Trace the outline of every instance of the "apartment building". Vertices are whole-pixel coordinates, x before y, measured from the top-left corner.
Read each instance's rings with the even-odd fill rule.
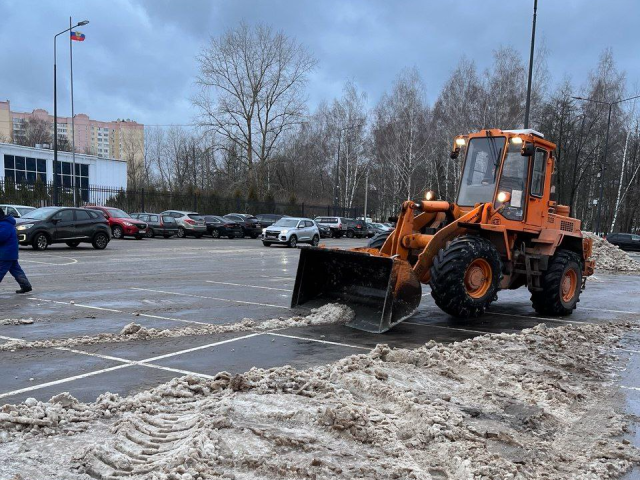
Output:
[[[128,119],[120,119],[108,122],[95,120],[84,114],[75,114],[75,152],[80,153],[127,161],[131,171],[140,171],[144,156],[144,125]],[[0,101],[0,142],[23,144],[33,132],[29,132],[29,121],[36,120],[47,123],[52,134],[54,117],[43,109],[36,109],[29,113],[11,110],[10,101]],[[71,118],[58,116],[58,138],[63,140],[71,147],[73,134]]]

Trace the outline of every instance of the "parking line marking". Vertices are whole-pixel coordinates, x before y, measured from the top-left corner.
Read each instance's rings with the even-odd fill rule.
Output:
[[[29,297],[30,300],[47,302],[64,305],[68,305],[97,310],[107,311],[115,313],[121,313],[126,315],[141,316],[152,318],[192,324],[205,325],[212,325],[208,323],[192,320],[181,319],[136,312],[127,312],[120,310],[74,303],[45,299],[33,297]]]
[[[87,378],[92,376],[125,368],[132,366],[131,364],[124,364],[111,367],[73,376],[28,387],[0,394],[0,398],[4,398],[15,395],[29,392],[48,387],[70,382],[75,380]]]
[[[138,362],[143,363],[147,363],[168,358],[179,355],[213,347],[220,345],[237,341],[257,336],[263,335],[263,333],[254,333],[250,334],[225,340],[212,343],[179,351],[145,359]]]
[[[370,351],[373,348],[369,347],[364,347],[358,346],[337,342],[298,336],[284,334],[271,332],[267,332],[266,334],[269,335],[302,340],[315,342],[334,345],[341,346]]]
[[[208,280],[205,281],[208,283],[224,285],[243,287],[262,289],[288,292],[292,292],[292,290],[288,289],[269,287],[253,285],[237,284],[238,283],[223,282]]]
[[[640,351],[636,350],[629,349],[623,348],[617,348],[617,350],[631,353],[640,354]]]
[[[144,291],[166,294],[206,299],[210,299],[232,303],[236,303],[277,308],[290,310],[290,307],[277,305],[254,302],[245,301],[239,300],[234,300],[223,298],[192,294],[151,289],[142,288],[134,287],[129,287],[133,290]]]
[[[528,319],[533,320],[548,321],[565,323],[570,324],[578,323],[585,324],[589,324],[593,322],[580,321],[578,320],[569,321],[571,320],[563,320],[554,318],[531,316],[523,315],[490,311],[486,313],[490,315],[492,314],[512,317],[516,317]]]
[[[627,390],[629,390],[640,391],[640,388],[636,387],[632,387],[621,385],[620,384],[620,388]]]
[[[640,315],[640,313],[638,312],[626,311],[620,310],[616,310],[597,308],[587,307],[581,306],[580,309],[584,310],[601,311],[605,312],[616,313],[631,314]]]
[[[430,327],[444,329],[474,333],[485,335],[492,333],[492,332],[481,331],[452,327],[428,324],[416,322],[408,322],[406,321],[402,322],[410,325],[414,325],[426,327]]]

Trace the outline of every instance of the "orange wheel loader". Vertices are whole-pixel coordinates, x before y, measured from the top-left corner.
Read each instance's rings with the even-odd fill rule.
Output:
[[[526,287],[530,290],[533,307],[540,314],[555,316],[571,314],[576,307],[587,276],[593,274],[592,241],[582,236],[581,221],[570,217],[569,207],[558,205],[555,200],[555,145],[535,130],[509,130],[488,129],[455,138],[451,157],[454,161],[463,160],[456,202],[437,200],[435,192],[429,190],[422,201],[404,201],[395,227],[380,249],[364,248],[345,250],[312,247],[302,248],[292,299],[292,307],[303,305],[314,307],[331,302],[345,303],[355,310],[355,318],[348,326],[371,332],[385,332],[415,313],[422,296],[421,284],[429,284],[434,301],[443,311],[455,317],[466,318],[480,317],[496,298],[498,290]]]

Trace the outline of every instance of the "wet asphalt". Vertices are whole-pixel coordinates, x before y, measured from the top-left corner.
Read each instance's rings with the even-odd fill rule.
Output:
[[[173,239],[113,240],[103,252],[86,245],[74,250],[56,244],[43,253],[21,247],[21,263],[35,288],[28,296],[16,296],[14,280],[8,276],[0,285],[0,318],[33,318],[35,323],[23,325],[0,325],[0,344],[10,339],[41,340],[118,332],[131,321],[150,328],[179,328],[198,322],[221,324],[251,318],[258,321],[305,312],[288,308],[300,251],[277,246],[264,247],[259,240],[243,239]],[[21,402],[30,396],[43,401],[65,390],[83,401],[91,401],[104,392],[132,394],[188,373],[210,377],[221,371],[242,372],[254,367],[270,368],[287,364],[301,368],[332,362],[348,355],[362,353],[382,342],[395,347],[417,347],[429,341],[455,342],[487,333],[516,332],[543,322],[550,327],[580,322],[637,321],[640,315],[640,276],[597,273],[588,283],[575,314],[561,319],[539,318],[532,309],[527,289],[501,292],[490,311],[480,319],[464,321],[451,318],[436,307],[425,286],[421,306],[412,318],[383,335],[370,334],[340,326],[323,326],[287,329],[264,333],[247,332],[81,346],[70,349],[33,349],[0,353],[0,404]],[[640,414],[640,342],[630,338],[629,361],[621,382],[620,396],[630,412]],[[348,248],[364,245],[366,240],[337,239],[325,241],[326,246]]]

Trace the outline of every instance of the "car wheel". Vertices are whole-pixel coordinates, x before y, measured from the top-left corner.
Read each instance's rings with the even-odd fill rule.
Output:
[[[124,235],[122,227],[118,226],[114,226],[112,229],[112,234],[113,238],[118,239],[122,239]]]
[[[109,239],[107,234],[103,232],[98,232],[94,237],[92,242],[92,246],[96,249],[100,250],[105,249],[108,243],[109,243]]]
[[[296,248],[297,244],[297,237],[294,235],[292,235],[288,243],[288,246],[291,248]]]
[[[146,237],[149,238],[154,238],[155,236],[155,235],[154,231],[150,228],[147,230]]]
[[[318,246],[319,242],[319,237],[318,235],[314,235],[314,236],[311,243],[314,246]]]
[[[354,238],[354,232],[349,230],[347,233],[347,238]]]
[[[268,242],[264,241],[262,242],[264,246],[269,247],[271,246],[271,242]]]
[[[212,238],[216,239],[219,238],[220,238],[220,233],[217,229],[213,229],[211,233]]]
[[[66,243],[69,248],[76,248],[79,246],[80,242],[81,241],[67,241]]]
[[[178,230],[177,237],[180,238],[185,238],[186,234],[185,230],[181,227]]]
[[[43,233],[38,233],[34,238],[32,242],[32,247],[36,250],[41,250],[39,251],[45,250],[48,248],[49,244],[49,240],[47,236]]]

